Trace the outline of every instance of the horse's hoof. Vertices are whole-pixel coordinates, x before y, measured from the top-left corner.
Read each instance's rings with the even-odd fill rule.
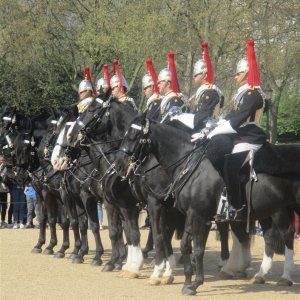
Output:
[[[150,278],[147,282],[147,284],[153,286],[157,286],[161,284],[161,280],[159,279],[154,278]]]
[[[101,266],[102,264],[102,260],[100,259],[96,260],[92,260],[91,265],[94,266]]]
[[[126,271],[123,276],[123,278],[131,279],[135,279],[139,277],[139,274],[135,272]]]
[[[54,256],[56,258],[64,258],[65,257],[65,253],[60,252],[56,252]]]
[[[220,278],[225,280],[228,279],[233,279],[233,275],[225,272],[223,271],[222,270],[219,274],[219,276]]]
[[[126,278],[127,272],[129,271],[126,270],[122,270],[122,271],[118,273],[117,277],[122,278]]]
[[[174,277],[172,276],[163,276],[161,280],[161,283],[165,285],[172,284],[174,280]]]
[[[115,268],[115,266],[113,264],[109,263],[108,263],[102,268],[102,272],[110,272],[114,270]]]
[[[281,278],[277,283],[278,286],[292,286],[293,284],[293,282],[287,279],[283,278]]]
[[[42,252],[42,249],[40,248],[33,248],[31,252],[34,253],[36,253],[37,254]]]
[[[45,255],[53,255],[54,253],[55,252],[51,249],[48,249],[46,248],[43,253]]]
[[[77,257],[73,259],[72,262],[74,264],[82,264],[84,262],[83,258]]]
[[[71,260],[72,260],[76,258],[77,256],[77,254],[73,253],[67,258]]]
[[[261,276],[255,276],[253,279],[253,284],[265,284],[265,279]]]
[[[185,295],[196,295],[196,290],[192,288],[189,286],[184,286],[182,289],[182,294]]]
[[[122,263],[118,263],[114,264],[115,271],[116,270],[118,271],[122,270],[122,265],[123,267]]]

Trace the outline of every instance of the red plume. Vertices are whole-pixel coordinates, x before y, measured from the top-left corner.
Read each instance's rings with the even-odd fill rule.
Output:
[[[110,86],[110,77],[109,73],[108,66],[107,64],[104,64],[104,78],[106,81],[108,85],[109,88]]]
[[[154,83],[154,90],[157,95],[159,94],[159,90],[157,82],[157,75],[154,69],[152,62],[152,60],[148,58],[146,61],[147,69],[150,75],[151,76]]]
[[[254,47],[254,41],[252,40],[248,40],[247,43],[247,55],[249,71],[248,72],[248,80],[247,78],[248,83],[252,88],[256,86],[260,86],[260,77],[259,70],[256,59]]]
[[[120,87],[121,92],[124,93],[123,83],[122,81],[122,77],[118,64],[118,60],[113,60],[114,72],[118,77],[119,81]]]
[[[214,80],[214,76],[213,69],[209,54],[208,49],[208,43],[206,42],[202,42],[202,47],[203,59],[205,60],[207,67],[207,73],[206,80],[211,84],[213,84]]]
[[[93,82],[91,78],[90,71],[90,67],[88,66],[84,68],[84,79],[90,82],[92,86],[94,95],[96,95],[97,94],[95,89],[94,86]]]
[[[179,93],[180,91],[179,84],[178,82],[176,70],[174,58],[174,54],[173,52],[169,52],[168,54],[169,68],[171,75],[171,87],[174,92]]]

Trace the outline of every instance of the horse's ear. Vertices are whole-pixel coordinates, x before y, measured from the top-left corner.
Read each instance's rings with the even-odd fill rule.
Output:
[[[55,121],[58,117],[59,119],[60,114],[57,108],[52,108],[50,109],[51,111],[52,116],[53,114]]]

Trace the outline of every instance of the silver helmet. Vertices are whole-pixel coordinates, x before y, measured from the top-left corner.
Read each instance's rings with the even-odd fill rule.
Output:
[[[106,80],[107,79],[101,78],[97,81],[97,83],[96,87],[97,91],[100,91],[102,87],[103,88],[108,88],[108,84]]]
[[[93,91],[93,88],[91,83],[87,80],[82,80],[79,85],[78,92],[79,94],[85,91]]]
[[[110,79],[110,83],[111,89],[112,89],[117,86],[118,86],[120,82],[119,83],[119,79],[117,75],[115,75]],[[123,88],[124,86],[127,90],[128,92],[129,88],[129,87],[126,80],[122,74],[122,80]]]
[[[249,71],[248,60],[246,58],[242,58],[238,63],[237,66],[235,75],[236,74],[244,72],[247,73]]]
[[[152,78],[149,74],[145,74],[142,79],[142,83],[143,89],[145,89],[150,86],[152,85],[153,87],[154,83],[154,82]]]
[[[197,61],[194,66],[193,73],[193,77],[194,77],[199,74],[206,74],[207,72],[207,65],[205,61],[206,60],[201,59]]]
[[[168,68],[164,68],[166,69],[161,70],[158,76],[158,83],[162,81],[171,81],[171,73],[169,69]]]

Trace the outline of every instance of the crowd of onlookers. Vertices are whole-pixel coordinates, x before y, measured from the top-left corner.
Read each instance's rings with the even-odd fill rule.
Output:
[[[39,222],[39,212],[37,200],[36,193],[34,189],[31,184],[24,186],[6,178],[6,168],[4,164],[4,158],[0,153],[0,201],[1,219],[0,228],[11,228],[15,229],[20,228],[33,228],[35,227],[33,222],[35,218],[35,223],[38,228]]]

